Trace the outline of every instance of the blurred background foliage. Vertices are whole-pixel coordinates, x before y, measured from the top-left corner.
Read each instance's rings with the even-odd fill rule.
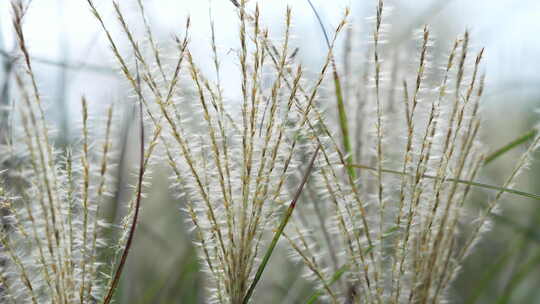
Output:
[[[487,85],[483,100],[484,128],[483,138],[489,151],[493,151],[530,131],[538,121],[537,109],[540,103],[540,55],[540,1],[484,0],[446,0],[396,1],[388,2],[393,8],[387,44],[391,47],[415,47],[409,38],[413,31],[428,23],[437,38],[433,62],[443,56],[456,35],[469,28],[475,47],[486,47],[485,65],[487,76]],[[83,1],[69,0],[40,0],[33,3],[26,19],[26,34],[41,89],[49,103],[48,112],[57,129],[56,144],[62,148],[75,142],[80,118],[80,95],[86,95],[95,118],[102,118],[106,104],[117,103],[124,118],[118,122],[116,143],[120,165],[117,169],[118,190],[110,200],[119,204],[107,210],[105,216],[116,223],[134,179],[133,172],[137,153],[134,121],[126,87],[117,71],[105,38]],[[190,238],[180,202],[169,189],[164,167],[155,168],[143,207],[141,222],[117,298],[117,303],[204,303],[204,280]],[[487,233],[467,261],[454,285],[451,303],[540,303],[540,202],[508,195],[501,205],[501,214],[494,218],[493,229]],[[224,56],[223,69],[229,73],[224,77],[225,93],[231,100],[237,97],[238,75],[232,61],[227,59],[228,51],[236,47],[237,27],[234,8],[228,0],[197,1],[175,0],[145,0],[149,21],[161,46],[166,50],[170,47],[171,35],[181,31],[186,15],[192,17],[191,48],[202,69],[209,68],[210,14],[216,23],[218,44]],[[283,12],[287,4],[293,7],[295,39],[292,44],[300,49],[298,57],[308,69],[316,70],[322,63],[326,49],[323,36],[305,0],[276,1],[260,1],[263,21],[277,36],[281,28]],[[287,258],[287,249],[278,248],[259,288],[255,303],[303,303],[313,292],[313,287],[300,277],[300,265],[294,265]],[[14,34],[10,25],[9,0],[0,1],[0,103],[4,107],[9,105],[14,94],[13,75]],[[375,1],[314,1],[326,26],[334,26],[344,7],[350,4],[355,25],[353,34],[363,38],[370,28],[364,18],[374,15]],[[527,141],[484,167],[481,180],[491,184],[501,184],[514,159],[528,146]],[[540,162],[536,161],[516,185],[520,190],[540,194]],[[136,14],[135,2],[122,1],[128,16],[132,5],[132,28],[142,34],[144,30]],[[115,24],[109,1],[96,1],[110,24]],[[470,207],[484,203],[490,192],[475,195]],[[5,130],[6,118],[1,116],[1,130]],[[337,49],[337,54],[343,51],[342,42]]]

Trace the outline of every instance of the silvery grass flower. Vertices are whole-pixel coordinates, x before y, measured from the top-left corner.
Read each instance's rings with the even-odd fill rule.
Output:
[[[13,163],[11,167],[1,172],[0,191],[0,202],[2,226],[0,233],[0,300],[4,303],[95,303],[99,300],[110,301],[120,275],[132,239],[142,194],[141,189],[146,166],[155,146],[151,141],[146,149],[142,140],[138,186],[119,231],[120,238],[110,239],[111,226],[103,219],[101,210],[111,203],[111,195],[115,190],[113,186],[114,151],[112,146],[113,128],[113,109],[109,107],[99,128],[93,128],[88,109],[88,103],[83,96],[81,103],[81,136],[77,145],[67,146],[64,151],[54,145],[52,129],[47,119],[46,102],[41,93],[36,79],[23,28],[24,18],[29,6],[22,1],[14,1],[12,5],[14,26],[20,54],[18,58],[15,79],[19,94],[10,112],[8,138],[2,141],[2,163]],[[103,254],[113,249],[106,264],[102,260]]]
[[[471,50],[468,31],[451,45],[445,62],[435,63],[430,60],[434,43],[428,26],[420,30],[416,55],[403,54],[407,49],[391,50],[392,46],[386,46],[383,1],[378,1],[367,52],[359,53],[347,36],[346,63],[359,63],[347,66],[344,95],[348,96],[345,106],[350,137],[337,127],[335,134],[328,133],[334,145],[325,145],[321,152],[330,155],[319,164],[320,170],[313,173],[293,222],[289,225],[286,236],[296,259],[304,263],[307,277],[317,285],[325,301],[332,303],[440,303],[446,300],[449,286],[480,235],[489,228],[490,217],[504,192],[500,189],[479,213],[471,214],[472,210],[465,207],[473,187],[468,181],[474,180],[484,162],[484,149],[478,138],[481,125],[480,102],[484,88],[484,76],[480,73],[483,48],[475,53]],[[508,187],[527,163],[531,152],[538,147],[538,137],[516,165],[503,186]],[[343,138],[354,143],[347,156],[347,144],[341,144]],[[333,91],[339,102],[341,92]],[[459,234],[463,227],[469,232],[464,235]],[[336,72],[333,82],[340,81]],[[415,57],[414,63],[406,60]]]
[[[325,300],[335,303],[366,303],[441,302],[463,260],[488,225],[490,215],[505,190],[500,190],[482,213],[471,215],[464,208],[474,178],[483,162],[483,149],[477,139],[480,128],[479,104],[485,84],[479,68],[484,50],[471,54],[468,32],[454,42],[440,70],[435,69],[430,59],[433,41],[427,26],[420,31],[419,47],[413,65],[385,46],[382,0],[378,2],[368,53],[359,55],[350,44],[346,49],[345,77],[340,78],[334,52],[335,39],[345,26],[348,12],[332,34],[327,36],[328,53],[321,69],[309,81],[290,46],[292,11],[287,9],[284,19],[284,35],[276,42],[260,21],[259,6],[247,6],[247,1],[233,2],[238,11],[238,47],[230,52],[236,58],[240,76],[239,100],[228,100],[223,94],[221,62],[212,23],[210,47],[215,75],[205,75],[190,50],[189,37],[190,19],[186,23],[184,35],[176,38],[172,59],[165,60],[164,52],[157,44],[145,18],[143,2],[137,1],[145,32],[144,39],[137,38],[127,21],[118,2],[113,2],[115,14],[134,56],[123,56],[92,1],[87,1],[106,34],[121,70],[136,96],[145,107],[146,121],[153,127],[161,145],[162,159],[170,165],[172,185],[178,192],[193,229],[193,235],[209,277],[209,298],[215,303],[246,303],[260,275],[255,275],[270,234],[277,226],[284,203],[290,201],[301,178],[301,166],[315,150],[320,151],[295,216],[284,235],[296,256],[305,266],[307,276],[317,284]],[[466,219],[473,219],[471,232],[464,243],[457,241],[457,232]],[[527,162],[527,153],[517,164],[504,187],[508,187]],[[326,112],[334,101],[333,95],[337,101],[337,121],[330,120]],[[333,88],[326,90],[325,80],[331,76]]]
[[[238,45],[228,53],[235,58],[240,76],[237,98],[226,97],[221,79],[225,76],[212,22],[210,47],[213,72],[204,72],[191,50],[189,17],[182,34],[174,37],[172,52],[157,45],[142,0],[135,0],[143,27],[143,38],[131,27],[119,2],[111,2],[130,54],[124,55],[92,0],[86,2],[105,34],[118,66],[131,90],[140,112],[140,158],[137,187],[129,211],[120,228],[122,235],[114,244],[118,249],[107,276],[103,274],[98,252],[104,245],[99,210],[106,202],[110,186],[112,109],[108,113],[97,151],[93,149],[87,104],[83,98],[81,147],[63,155],[55,149],[22,31],[22,20],[26,10],[21,1],[14,2],[14,24],[22,57],[21,71],[16,77],[22,100],[15,108],[22,128],[12,131],[16,140],[8,144],[11,156],[19,154],[24,161],[16,173],[25,182],[14,188],[7,179],[0,186],[0,206],[3,210],[0,255],[2,265],[0,298],[9,303],[55,303],[110,303],[131,247],[141,203],[143,179],[152,160],[169,164],[169,177],[189,221],[202,263],[208,276],[208,299],[215,303],[239,303],[256,302],[253,292],[281,231],[294,256],[319,291],[310,299],[334,303],[439,303],[447,299],[448,288],[463,261],[488,226],[499,200],[528,162],[530,152],[538,147],[538,137],[519,160],[504,184],[477,214],[465,207],[485,157],[478,135],[481,128],[480,103],[485,84],[480,65],[484,50],[471,51],[468,32],[454,41],[443,63],[432,63],[433,40],[428,26],[419,31],[418,49],[412,57],[405,48],[394,51],[386,45],[383,1],[378,1],[367,53],[359,52],[348,29],[342,74],[333,47],[347,24],[348,10],[333,32],[325,35],[328,49],[320,69],[308,76],[291,46],[293,12],[289,9],[284,13],[282,38],[276,39],[261,22],[259,6],[244,0],[232,2],[237,10]],[[462,227],[469,228],[467,234],[458,234]]]
[[[292,178],[327,136],[321,129],[321,114],[317,107],[318,91],[329,68],[332,56],[330,51],[319,73],[310,81],[303,77],[303,67],[294,61],[295,52],[289,47],[292,13],[290,9],[285,12],[283,36],[279,42],[271,40],[269,32],[260,22],[259,6],[248,11],[246,1],[241,1],[238,11],[238,48],[233,51],[241,77],[239,102],[224,99],[220,77],[223,73],[214,34],[215,30],[212,23],[210,45],[216,78],[202,72],[190,50],[189,41],[190,19],[186,21],[184,36],[175,38],[175,48],[172,60],[164,60],[163,52],[155,42],[149,25],[145,23],[146,42],[140,43],[130,27],[119,4],[112,2],[121,27],[134,53],[133,64],[118,51],[117,42],[108,34],[109,42],[127,80],[144,106],[148,123],[161,131],[159,135],[163,159],[172,168],[171,179],[183,203],[182,209],[189,215],[195,243],[200,249],[200,255],[209,276],[209,297],[215,303],[241,303],[246,300],[261,258],[268,243],[268,237],[278,225],[282,210],[291,201],[296,185]],[[109,31],[91,0],[87,2],[105,31]],[[144,19],[144,7],[139,0],[139,11]],[[343,23],[337,27],[333,41],[343,27]]]

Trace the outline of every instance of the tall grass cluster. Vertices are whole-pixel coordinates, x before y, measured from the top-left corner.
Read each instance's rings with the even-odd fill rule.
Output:
[[[294,10],[288,9],[283,13],[281,38],[277,39],[261,21],[259,5],[246,0],[230,2],[237,10],[238,47],[228,54],[236,61],[240,77],[238,100],[227,99],[221,79],[226,76],[212,22],[210,47],[213,72],[204,72],[190,49],[190,18],[172,42],[174,53],[166,52],[155,40],[142,0],[135,1],[145,31],[139,38],[128,22],[121,2],[111,2],[123,39],[116,38],[92,0],[85,1],[106,38],[140,115],[138,161],[134,166],[135,182],[122,224],[114,227],[104,219],[102,209],[113,202],[115,159],[115,117],[112,106],[103,121],[89,119],[88,102],[82,97],[80,144],[62,150],[55,147],[24,34],[24,16],[29,7],[22,1],[13,1],[12,10],[20,54],[15,75],[19,95],[8,112],[11,123],[2,140],[0,199],[2,222],[0,256],[0,299],[6,303],[111,303],[136,233],[139,214],[144,211],[144,188],[152,165],[167,163],[170,184],[189,223],[200,261],[205,268],[208,303],[257,303],[258,281],[264,278],[264,269],[272,266],[272,253],[278,242],[290,250],[290,259],[303,265],[304,274],[317,290],[307,302],[342,303],[442,303],[452,298],[450,288],[463,263],[490,224],[502,195],[512,191],[513,183],[526,166],[540,139],[536,138],[500,187],[475,182],[485,161],[486,149],[478,139],[482,127],[481,104],[485,77],[482,73],[483,50],[472,49],[468,31],[449,44],[444,61],[432,61],[434,39],[427,25],[411,38],[417,48],[396,50],[386,44],[385,29],[391,18],[382,0],[377,1],[367,40],[356,41],[347,9],[338,25],[329,32],[322,26],[328,48],[320,70],[306,72],[293,43]],[[475,188],[490,188],[493,194],[479,209],[466,207]],[[336,54],[335,44],[345,40],[344,54]],[[129,53],[122,53],[120,45],[127,42]]]

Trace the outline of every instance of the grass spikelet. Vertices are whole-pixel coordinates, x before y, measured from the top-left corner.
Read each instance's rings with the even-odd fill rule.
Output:
[[[506,192],[536,198],[536,196],[509,188],[526,157],[521,158],[505,184],[497,187],[473,181],[484,162],[483,149],[477,138],[480,127],[479,101],[483,93],[484,81],[479,72],[484,50],[480,50],[476,56],[471,56],[468,31],[452,45],[439,75],[431,68],[430,53],[433,42],[427,25],[421,31],[415,71],[410,71],[398,56],[392,56],[383,45],[385,9],[383,1],[378,1],[370,49],[372,61],[363,66],[346,68],[371,76],[371,81],[354,84],[347,80],[348,85],[364,95],[345,91],[344,96],[353,96],[357,99],[358,111],[346,111],[358,114],[349,118],[354,140],[364,144],[355,148],[354,155],[359,156],[355,165],[343,160],[336,136],[329,133],[322,151],[325,160],[307,185],[309,201],[302,204],[292,230],[285,234],[299,260],[305,264],[306,276],[318,285],[318,296],[331,303],[437,303],[444,300],[448,287],[470,249],[486,229],[493,209],[502,194]],[[481,214],[470,215],[464,205],[473,188],[490,189],[496,193],[495,198]],[[466,244],[457,243],[457,232],[465,216],[478,218]],[[359,168],[357,181],[350,180],[336,169],[336,164],[348,165],[348,169]],[[394,103],[395,84],[402,82],[402,103]],[[536,148],[535,140],[527,154]],[[390,82],[385,76],[391,73]],[[326,282],[335,282],[331,287]]]
[[[375,0],[366,44],[357,43],[347,8],[334,28],[327,28],[313,1],[307,0],[323,33],[327,51],[315,73],[304,67],[294,35],[295,12],[287,6],[276,33],[264,24],[263,7],[257,1],[224,0],[237,15],[230,22],[236,45],[225,53],[218,44],[222,29],[216,26],[210,9],[208,63],[191,42],[192,21],[188,16],[180,32],[168,41],[162,41],[152,27],[145,0],[132,0],[136,19],[128,18],[128,2],[108,0],[120,38],[92,0],[85,0],[109,47],[133,101],[137,127],[134,185],[124,211],[121,206],[122,168],[115,188],[113,167],[126,165],[122,160],[116,162],[115,112],[111,105],[101,114],[94,114],[92,98],[80,98],[80,137],[62,150],[56,148],[47,113],[48,100],[42,96],[33,65],[30,46],[25,39],[24,20],[31,1],[12,0],[12,12],[18,55],[9,68],[18,93],[11,109],[1,109],[0,147],[6,151],[0,158],[0,303],[114,303],[135,241],[144,204],[145,188],[153,167],[166,164],[165,175],[188,224],[193,245],[187,258],[175,259],[175,263],[189,261],[191,271],[197,256],[205,277],[204,303],[241,304],[262,302],[262,290],[270,285],[265,277],[277,259],[278,246],[287,246],[299,272],[296,284],[309,287],[301,294],[308,303],[442,303],[451,298],[450,287],[465,261],[495,219],[537,238],[533,232],[498,214],[499,205],[506,194],[540,200],[539,195],[517,190],[516,182],[540,144],[537,129],[529,132],[488,155],[481,141],[484,49],[475,49],[468,31],[439,48],[429,25],[419,28],[408,47],[389,38],[388,23],[391,10],[383,0]],[[500,186],[484,181],[483,168],[508,151],[527,142],[531,143]],[[499,302],[509,301],[514,289],[539,261],[537,255],[514,273]],[[161,299],[161,289],[172,275],[157,279],[141,299]],[[467,204],[478,189],[487,193],[487,202],[470,209]],[[115,204],[112,218],[123,212],[118,224],[105,222],[104,215],[110,204]],[[342,31],[346,32],[343,56],[335,56]],[[121,158],[130,159],[126,130]],[[235,62],[236,70],[225,70],[224,55]],[[230,73],[237,73],[237,87],[226,86]],[[170,251],[169,239],[157,237]],[[141,31],[135,31],[134,20],[140,21]],[[504,263],[510,260],[510,253],[501,257]],[[435,52],[446,47],[443,57]]]
[[[17,113],[19,125],[11,126],[14,140],[8,144],[12,159],[16,154],[23,159],[19,165],[2,173],[2,189],[0,195],[3,210],[2,221],[5,225],[0,233],[2,269],[0,299],[7,303],[94,303],[104,297],[104,287],[107,280],[100,254],[106,242],[103,238],[104,229],[108,226],[102,218],[101,208],[110,201],[108,197],[112,179],[110,172],[112,153],[113,114],[112,107],[107,110],[103,123],[105,127],[101,139],[93,139],[88,101],[82,97],[82,117],[81,140],[79,147],[69,147],[64,151],[58,151],[51,141],[51,133],[45,110],[46,103],[42,97],[33,71],[30,53],[25,40],[23,21],[28,8],[21,0],[12,3],[14,28],[17,34],[19,49],[23,60],[16,70],[15,79],[20,95],[12,114]],[[142,155],[141,164],[153,153],[150,148],[147,153]],[[122,246],[121,241],[108,240],[110,246]],[[19,175],[19,180],[12,180],[12,175]],[[91,149],[95,143],[99,149]],[[143,183],[141,174],[139,183]]]
[[[292,10],[285,11],[283,41],[278,45],[268,39],[268,31],[260,22],[258,5],[248,12],[246,0],[238,5],[239,43],[237,53],[241,79],[240,95],[242,100],[238,109],[232,108],[224,102],[219,82],[219,63],[214,39],[212,45],[218,83],[213,83],[203,74],[190,50],[186,39],[179,45],[178,60],[173,77],[161,77],[167,84],[159,85],[155,71],[128,26],[118,3],[113,4],[119,23],[134,51],[143,82],[137,82],[138,69],[133,70],[115,47],[116,43],[109,34],[109,41],[127,79],[145,106],[147,117],[155,128],[163,126],[163,131],[159,137],[165,152],[164,156],[174,173],[172,177],[175,187],[181,194],[195,231],[194,235],[211,278],[212,301],[220,303],[239,303],[250,298],[252,281],[261,277],[255,273],[270,233],[279,221],[279,211],[293,194],[288,187],[288,177],[296,170],[303,158],[302,150],[319,145],[314,123],[317,119],[312,111],[313,103],[332,57],[330,50],[327,62],[311,89],[299,91],[303,68],[298,64],[291,65],[289,44]],[[177,88],[180,71],[184,71],[194,90],[183,94]],[[90,7],[105,31],[109,31],[90,0]],[[262,80],[270,71],[274,76],[267,87],[268,80]],[[158,58],[157,48],[151,47],[151,57]],[[194,110],[188,118],[185,111],[186,106]],[[195,135],[194,127],[205,136]],[[188,100],[197,101],[188,105]],[[235,121],[234,116],[241,118]]]

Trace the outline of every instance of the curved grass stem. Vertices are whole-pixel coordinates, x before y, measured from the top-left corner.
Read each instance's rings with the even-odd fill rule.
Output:
[[[318,146],[315,151],[307,169],[304,175],[303,179],[296,192],[287,210],[285,215],[282,220],[265,254],[261,263],[258,268],[255,276],[249,288],[247,293],[242,302],[243,304],[247,304],[252,295],[257,284],[260,279],[265,268],[276,246],[279,239],[283,233],[285,227],[289,221],[294,210],[297,202],[302,192],[303,188],[307,181],[313,168],[316,158],[320,149],[320,146]]]
[[[535,194],[513,189],[496,186],[472,181],[450,178],[448,178],[443,181],[446,182],[452,182],[469,185],[471,186],[504,192],[537,200],[540,200],[540,195]],[[359,168],[372,171],[377,171],[378,169],[376,168],[359,164],[353,164],[349,166],[356,168]],[[401,175],[409,175],[400,171],[382,168],[381,172],[390,174]],[[430,175],[424,174],[422,177],[437,180],[441,180],[438,177]]]
[[[330,53],[333,72],[333,79],[335,91],[338,114],[338,120],[342,135],[342,142],[346,155],[346,162],[350,165],[354,163],[352,153],[352,149],[345,104],[341,82],[333,54],[332,53],[332,45],[321,18],[312,2],[307,0],[316,17],[323,34]],[[356,178],[356,172],[352,166],[347,167],[347,172],[354,181]]]
[[[486,157],[485,162],[484,160],[484,165],[486,165],[490,163],[499,157],[518,146],[534,138],[538,132],[536,129],[534,129],[528,132],[504,146],[495,151]]]
[[[133,219],[125,246],[123,250],[121,258],[108,289],[107,295],[102,304],[109,304],[111,301],[119,281],[127,259],[129,252],[131,248],[136,228],[140,210],[140,205],[142,198],[142,187],[145,168],[144,138],[144,128],[142,102],[139,103],[140,125],[140,159],[138,177],[137,192],[135,202]]]

